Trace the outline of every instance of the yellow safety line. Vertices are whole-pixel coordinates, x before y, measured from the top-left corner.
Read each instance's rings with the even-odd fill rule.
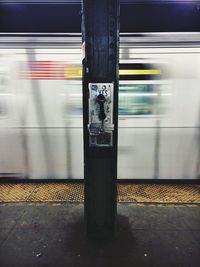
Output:
[[[84,187],[83,183],[20,183],[12,184],[14,183],[6,184],[0,184],[0,203],[19,202],[83,202],[84,198]],[[118,202],[143,203],[177,203],[200,204],[200,185],[185,185],[177,184],[179,185],[161,184],[137,184],[130,183],[126,184],[118,184]]]

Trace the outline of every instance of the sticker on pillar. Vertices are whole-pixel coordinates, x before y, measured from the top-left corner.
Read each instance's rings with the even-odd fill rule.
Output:
[[[89,123],[88,127],[89,133],[89,145],[96,147],[103,147],[112,146],[113,136],[114,125],[113,124],[113,83],[89,83]]]
[[[82,60],[86,59],[85,58],[85,42],[83,42],[82,45]]]

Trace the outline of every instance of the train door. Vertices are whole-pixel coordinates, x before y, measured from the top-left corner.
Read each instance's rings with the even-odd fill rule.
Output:
[[[73,78],[73,69],[72,65],[78,62],[80,70],[80,50],[76,58],[76,49],[58,49],[55,47],[51,49],[44,48],[40,49],[26,49],[27,58],[26,62],[22,62],[22,67],[20,71],[21,75],[21,82],[26,100],[26,119],[25,124],[27,139],[29,168],[30,178],[47,178],[51,179],[76,178],[82,178],[83,176],[82,114],[81,97],[81,84],[80,79]]]
[[[1,49],[0,52],[0,152],[0,176],[3,177],[20,177],[25,175],[24,162],[23,145],[22,141],[18,109],[17,82],[15,63],[15,52],[11,50]]]
[[[159,179],[195,179],[199,177],[199,146],[199,137],[200,113],[199,109],[200,105],[200,92],[199,88],[200,76],[199,70],[200,62],[200,48],[172,48],[170,49],[163,49],[163,52],[168,54],[168,60],[170,63],[170,86],[167,92],[167,102],[166,109],[162,116],[161,123],[159,161]]]
[[[120,81],[119,108],[119,130],[118,153],[118,178],[153,179],[155,176],[155,154],[156,132],[156,126],[157,120],[156,116],[157,100],[157,91],[155,81],[144,81]]]

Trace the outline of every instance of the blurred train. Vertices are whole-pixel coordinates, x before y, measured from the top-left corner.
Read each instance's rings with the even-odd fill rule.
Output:
[[[82,58],[81,35],[29,35],[9,35],[3,34],[0,39],[0,177],[9,177],[33,179],[74,179],[83,178],[83,145],[81,64]],[[200,50],[200,33],[150,33],[148,34],[123,34],[120,39],[120,70],[119,95],[118,179],[198,179],[200,175]]]

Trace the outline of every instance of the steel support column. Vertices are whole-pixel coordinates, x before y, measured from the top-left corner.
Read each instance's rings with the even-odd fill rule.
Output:
[[[86,232],[88,237],[93,238],[113,238],[115,231],[115,227],[117,203],[117,192],[116,188],[117,168],[117,142],[118,120],[118,72],[119,50],[119,0],[83,0],[82,5],[82,22],[83,44],[83,52],[84,56],[83,63],[83,94],[84,150],[84,168],[85,190],[85,212]],[[90,142],[91,134],[89,128],[90,104],[89,100],[90,96],[89,85],[94,84],[105,84],[113,85],[113,91],[112,121],[113,129],[108,141],[100,129],[100,134],[96,137],[92,137],[100,140],[97,145],[92,146]],[[103,104],[99,103],[100,112],[104,109]],[[105,116],[99,118],[103,121]],[[99,136],[105,137],[101,138]]]

